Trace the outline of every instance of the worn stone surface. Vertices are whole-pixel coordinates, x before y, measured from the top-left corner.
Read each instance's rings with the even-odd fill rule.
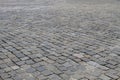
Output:
[[[0,0],[0,80],[120,80],[120,0]]]

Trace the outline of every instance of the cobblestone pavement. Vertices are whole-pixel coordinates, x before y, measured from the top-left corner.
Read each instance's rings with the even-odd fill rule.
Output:
[[[33,0],[0,0],[0,80],[120,80],[120,4],[120,0],[37,0],[31,1]]]

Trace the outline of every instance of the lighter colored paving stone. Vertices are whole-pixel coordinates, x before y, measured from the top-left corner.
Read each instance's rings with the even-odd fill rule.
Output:
[[[12,66],[11,68],[15,70],[20,68],[18,67],[20,66]]]
[[[80,58],[84,57],[84,53],[79,53],[81,54],[74,54],[72,55],[78,58]]]

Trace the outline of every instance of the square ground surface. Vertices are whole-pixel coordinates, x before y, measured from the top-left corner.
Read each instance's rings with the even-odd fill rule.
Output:
[[[120,0],[0,0],[0,80],[120,80]]]

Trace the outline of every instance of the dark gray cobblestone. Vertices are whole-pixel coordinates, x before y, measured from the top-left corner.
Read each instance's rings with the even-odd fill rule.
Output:
[[[18,2],[15,0],[0,0],[0,80],[120,80],[120,14],[120,5],[119,7],[120,2],[117,0],[88,0],[35,0],[30,2],[29,0],[23,1],[25,0],[18,0]]]

